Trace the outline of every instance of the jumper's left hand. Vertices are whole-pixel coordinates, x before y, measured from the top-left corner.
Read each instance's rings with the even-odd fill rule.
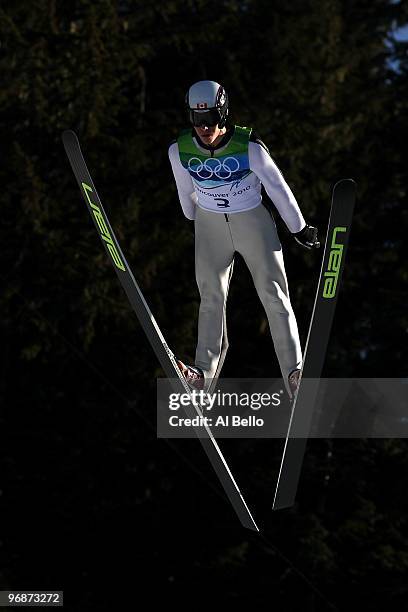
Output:
[[[306,224],[306,226],[299,232],[292,234],[297,242],[303,246],[308,249],[315,249],[320,247],[320,243],[317,237],[318,231],[316,227]]]

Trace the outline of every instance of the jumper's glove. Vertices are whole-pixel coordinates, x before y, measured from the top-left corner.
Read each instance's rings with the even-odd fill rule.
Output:
[[[292,234],[297,242],[306,248],[311,249],[315,249],[320,247],[320,243],[317,238],[317,228],[307,224],[301,231]]]

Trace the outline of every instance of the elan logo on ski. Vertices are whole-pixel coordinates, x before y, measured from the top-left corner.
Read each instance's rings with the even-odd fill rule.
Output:
[[[336,242],[337,238],[337,234],[341,232],[345,233],[348,228],[340,226],[334,228],[331,243],[331,248],[328,259],[327,271],[324,273],[323,298],[331,298],[335,297],[343,254],[344,244]]]
[[[316,400],[331,330],[345,262],[347,249],[350,236],[356,196],[356,183],[351,179],[344,179],[337,182],[334,186],[327,233],[321,270],[304,353],[301,381],[294,399],[273,502],[273,510],[288,508],[294,504],[309,432],[313,420]]]
[[[88,185],[82,181],[82,185],[87,200],[91,208],[96,221],[101,233],[101,237],[105,242],[114,263],[117,267],[123,271],[125,271],[125,267],[120,257],[112,238],[101,211],[99,207],[90,200],[89,192],[93,193],[92,188]]]

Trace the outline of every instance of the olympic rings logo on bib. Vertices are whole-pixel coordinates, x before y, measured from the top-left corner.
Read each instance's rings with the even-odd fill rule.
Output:
[[[192,173],[196,174],[200,179],[207,179],[215,176],[220,179],[227,179],[231,177],[233,173],[237,172],[240,167],[239,160],[234,157],[227,157],[222,161],[216,158],[211,158],[207,159],[203,162],[197,157],[191,157],[188,162],[188,170]],[[199,165],[192,166],[192,164],[197,161]],[[226,162],[233,162],[236,167],[232,167],[231,163]]]

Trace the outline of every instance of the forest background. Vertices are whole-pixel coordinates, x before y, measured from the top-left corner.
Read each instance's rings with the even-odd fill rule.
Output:
[[[358,199],[347,263],[324,374],[336,377],[404,377],[407,369],[408,341],[406,236],[407,226],[408,55],[405,37],[408,3],[382,0],[248,0],[92,1],[20,0],[0,6],[1,242],[2,246],[1,299],[2,374],[1,379],[1,589],[64,589],[67,610],[122,609],[118,601],[139,603],[145,598],[195,608],[244,604],[254,609],[310,610],[343,609],[351,601],[362,610],[402,609],[408,593],[408,541],[407,444],[404,439],[312,440],[309,445],[295,508],[272,514],[270,509],[282,447],[282,440],[220,441],[250,505],[258,509],[263,535],[243,532],[196,440],[168,441],[155,439],[155,381],[161,370],[100,245],[62,147],[61,134],[66,128],[77,131],[94,181],[122,247],[166,339],[178,356],[193,359],[199,301],[194,275],[194,225],[183,217],[167,156],[168,145],[187,124],[183,98],[191,82],[206,78],[222,82],[229,94],[232,121],[253,127],[270,149],[308,220],[324,235],[332,187],[337,180],[351,176],[357,183]],[[266,318],[244,263],[237,257],[227,310],[230,347],[223,372],[224,377],[277,377],[279,373]],[[304,344],[314,297],[321,256],[301,249],[277,218],[294,308]]]

